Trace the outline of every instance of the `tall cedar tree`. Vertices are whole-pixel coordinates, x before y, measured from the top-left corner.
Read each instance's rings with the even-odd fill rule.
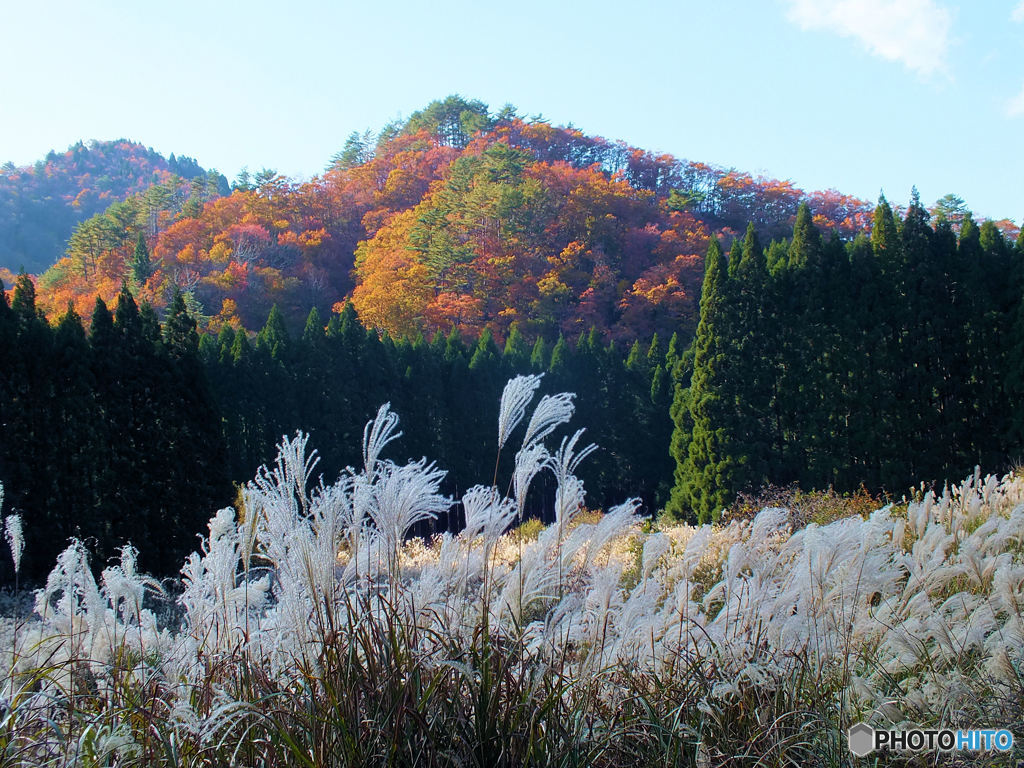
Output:
[[[736,491],[756,491],[773,476],[772,457],[778,438],[773,433],[771,415],[776,372],[773,346],[778,338],[778,326],[773,299],[769,291],[769,278],[764,251],[753,225],[749,225],[742,242],[731,257],[730,268],[734,276],[732,321],[737,364],[746,373],[741,378],[734,403],[737,410],[736,418],[741,430],[746,456],[736,476]]]
[[[142,287],[152,274],[153,270],[149,250],[147,246],[143,232],[140,230],[130,263],[131,273],[134,284],[137,288]]]
[[[680,436],[672,509],[683,511],[701,521],[707,521],[732,501],[741,448],[733,396],[736,376],[743,373],[735,368],[734,346],[729,335],[731,313],[726,263],[717,239],[712,238],[707,254],[700,306],[700,319],[694,344],[693,372],[688,390],[677,388],[676,429]],[[685,417],[681,411],[684,400],[687,404]]]
[[[167,504],[163,507],[160,521],[165,536],[167,557],[154,568],[165,573],[194,542],[196,532],[201,532],[210,513],[210,500],[230,501],[232,487],[227,470],[226,453],[219,414],[212,397],[207,377],[199,357],[199,339],[194,318],[188,312],[183,295],[176,291],[164,325],[162,355],[169,364],[158,386],[161,395],[157,420],[163,469],[156,481],[166,488]]]

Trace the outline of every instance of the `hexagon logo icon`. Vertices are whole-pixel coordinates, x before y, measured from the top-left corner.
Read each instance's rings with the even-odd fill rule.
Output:
[[[861,722],[853,725],[848,730],[848,745],[851,752],[856,756],[861,757],[870,754],[874,748],[874,729],[865,723]]]

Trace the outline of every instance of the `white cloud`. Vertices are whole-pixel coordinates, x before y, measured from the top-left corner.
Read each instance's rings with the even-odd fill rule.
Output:
[[[901,62],[910,69],[926,75],[942,70],[949,45],[952,22],[952,12],[932,0],[789,0],[788,18],[805,30],[824,29],[859,40],[872,54],[889,60]],[[1024,0],[1014,12],[1024,14]]]
[[[1023,0],[1013,9],[1011,16],[1012,20],[1018,22],[1024,22],[1024,0]]]
[[[1006,114],[1011,117],[1015,117],[1024,115],[1024,87],[1023,85],[1018,94],[1006,102]]]

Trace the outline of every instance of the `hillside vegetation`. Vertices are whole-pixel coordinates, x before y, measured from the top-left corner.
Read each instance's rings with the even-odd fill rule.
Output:
[[[366,325],[393,335],[459,331],[474,338],[487,326],[501,340],[515,321],[529,338],[577,334],[592,327],[619,340],[694,328],[703,257],[709,235],[741,232],[751,220],[765,238],[787,234],[800,201],[810,201],[818,225],[849,237],[868,226],[872,205],[831,191],[809,194],[783,182],[661,155],[517,115],[511,107],[494,114],[480,103],[451,96],[376,134],[353,135],[323,175],[300,184],[269,171],[238,179],[231,194],[206,201],[201,210],[169,206],[157,218],[142,198],[130,199],[108,227],[114,238],[95,249],[91,238],[72,243],[66,257],[40,279],[40,303],[54,317],[72,301],[80,315],[88,312],[97,293],[110,302],[124,280],[159,310],[177,288],[190,294],[203,323],[217,331],[225,323],[257,329],[275,302],[293,326],[299,325],[312,305],[324,313],[350,296]],[[141,234],[148,261],[145,270],[136,269]]]
[[[209,184],[218,195],[228,193],[226,180],[216,172],[209,174],[192,159],[184,156],[167,158],[140,144],[121,139],[116,141],[77,143],[63,153],[51,152],[32,166],[19,168],[8,162],[0,168],[0,272],[16,272],[23,269],[31,273],[41,273],[63,256],[74,228],[89,218],[105,211],[113,204],[133,195],[144,194],[153,184],[189,188],[188,182],[195,181],[198,186]]]

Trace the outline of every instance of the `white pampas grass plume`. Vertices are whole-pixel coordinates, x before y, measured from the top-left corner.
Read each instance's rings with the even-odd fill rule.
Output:
[[[585,493],[582,482],[573,475],[569,475],[557,485],[555,496],[555,524],[561,528],[568,525],[584,507]]]
[[[262,512],[262,506],[258,500],[257,494],[251,484],[247,484],[242,490],[245,516],[241,526],[241,552],[244,570],[248,572],[251,566],[251,560],[256,544],[259,527],[259,516]]]
[[[137,572],[137,558],[138,552],[130,543],[121,547],[120,564],[104,569],[101,575],[103,587],[102,593],[116,614],[126,623],[132,620],[139,622],[146,589],[155,594],[163,594],[164,590],[157,580]]]
[[[308,498],[307,489],[314,470],[319,461],[316,451],[311,451],[307,457],[306,451],[309,435],[298,430],[293,439],[283,437],[278,446],[278,453],[273,471],[261,467],[254,482],[255,486],[264,493],[268,501],[274,499],[286,507],[292,508],[295,514],[299,513],[298,504],[303,514],[308,513]]]
[[[538,375],[519,375],[512,379],[506,384],[501,398],[498,425],[498,446],[499,450],[505,445],[511,433],[524,417],[526,407],[530,403],[539,384],[542,374]]]
[[[571,418],[574,411],[573,398],[575,397],[574,393],[561,393],[554,395],[544,395],[531,417],[523,443],[525,449],[542,440],[549,435],[561,424],[566,422]]]
[[[637,512],[641,503],[640,498],[633,498],[609,510],[594,527],[587,543],[586,553],[582,564],[583,570],[589,569],[598,553],[609,543],[616,538],[625,535],[637,521]]]
[[[499,616],[506,614],[513,623],[520,623],[524,613],[534,601],[552,599],[557,595],[559,579],[559,569],[549,556],[549,549],[539,540],[534,545],[525,549],[518,563],[505,579],[499,602],[500,609]]]
[[[464,494],[462,501],[466,522],[463,533],[466,538],[471,539],[482,534],[486,540],[494,540],[502,535],[516,515],[516,507],[511,499],[502,499],[496,488],[479,485],[475,485]]]
[[[445,471],[436,469],[434,464],[423,459],[401,467],[384,461],[379,468],[380,479],[372,489],[373,501],[368,511],[389,555],[395,554],[408,532],[416,523],[429,519],[435,519],[438,513],[446,511],[451,505],[451,499],[438,493]]]
[[[644,580],[648,579],[661,558],[670,552],[671,544],[670,538],[662,533],[658,533],[651,536],[644,542],[642,550],[642,576]]]
[[[564,484],[569,476],[574,475],[579,464],[598,448],[592,443],[577,451],[576,446],[585,430],[581,429],[576,431],[571,438],[563,438],[559,448],[549,461],[549,465],[559,485]]]
[[[88,564],[88,555],[84,545],[80,540],[72,539],[69,545],[58,557],[56,565],[49,575],[45,586],[36,592],[35,610],[42,618],[52,618],[69,626],[72,620],[84,615],[95,619],[103,613],[104,602]]]
[[[589,444],[577,452],[576,447],[585,430],[580,429],[570,438],[564,438],[557,452],[546,462],[557,480],[555,503],[555,524],[563,528],[584,507],[585,495],[582,482],[574,475],[578,465],[597,448],[595,444]]]
[[[5,537],[9,545],[16,574],[20,569],[20,563],[24,547],[23,526],[22,516],[16,514],[9,516],[5,519]],[[2,486],[0,486],[0,502],[2,502]]]
[[[538,443],[524,448],[517,453],[513,479],[517,507],[521,512],[524,508],[527,492],[532,481],[546,464],[549,458],[549,454],[544,446]]]
[[[389,401],[380,407],[374,420],[367,423],[364,429],[363,446],[363,456],[365,472],[371,480],[375,474],[375,465],[380,454],[385,445],[401,436],[403,432],[395,432],[399,422],[398,415],[390,411]]]

